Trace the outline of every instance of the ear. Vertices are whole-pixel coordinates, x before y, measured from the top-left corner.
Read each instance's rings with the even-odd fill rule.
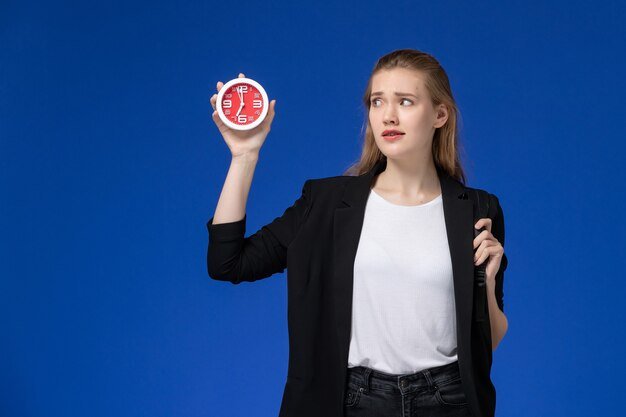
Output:
[[[449,115],[447,106],[442,103],[437,106],[436,111],[437,117],[433,126],[433,127],[438,128],[442,127],[447,122],[448,116]]]

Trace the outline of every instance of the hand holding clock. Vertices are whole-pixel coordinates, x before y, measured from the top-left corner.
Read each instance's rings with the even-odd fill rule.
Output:
[[[243,155],[247,153],[258,153],[271,129],[271,125],[275,114],[275,99],[268,103],[264,102],[267,98],[263,89],[263,96],[265,100],[256,99],[251,107],[249,111],[253,111],[260,103],[267,108],[263,110],[267,117],[258,117],[256,123],[247,123],[249,126],[242,122],[240,127],[234,123],[242,120],[246,121],[255,116],[245,115],[246,110],[242,114],[242,109],[248,109],[244,102],[244,96],[248,93],[244,93],[243,87],[237,86],[235,88],[239,102],[239,107],[236,113],[228,115],[227,124],[222,118],[227,116],[218,114],[218,110],[224,112],[224,103],[228,101],[224,99],[225,91],[220,94],[220,90],[224,87],[224,83],[218,81],[216,86],[218,93],[213,95],[210,100],[213,109],[212,118],[218,128],[231,152],[233,157]],[[221,100],[220,109],[217,108],[218,95]],[[245,78],[244,73],[239,73],[238,78]],[[228,82],[236,81],[237,79]],[[247,80],[251,82],[255,81]]]

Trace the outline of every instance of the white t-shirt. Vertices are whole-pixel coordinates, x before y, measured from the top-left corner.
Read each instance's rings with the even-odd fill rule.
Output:
[[[351,336],[348,367],[363,365],[386,373],[397,374],[414,373],[427,368],[448,364],[457,360],[456,317],[451,257],[448,243],[441,195],[423,205],[403,206],[389,202],[371,189],[366,206],[363,226],[355,260]]]

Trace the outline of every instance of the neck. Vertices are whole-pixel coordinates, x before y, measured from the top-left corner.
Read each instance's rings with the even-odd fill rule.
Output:
[[[421,161],[409,160],[402,160],[387,158],[386,169],[376,177],[373,186],[378,190],[383,190],[389,193],[412,199],[420,200],[441,194],[441,188],[439,179],[434,162],[430,156]]]

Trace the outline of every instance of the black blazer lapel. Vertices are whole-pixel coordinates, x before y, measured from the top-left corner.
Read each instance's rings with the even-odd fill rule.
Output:
[[[386,159],[382,159],[369,172],[354,177],[346,183],[341,203],[334,211],[333,253],[334,257],[333,303],[336,312],[338,349],[347,368],[351,330],[354,262],[364,219],[364,213],[373,178],[386,168]],[[438,171],[442,192],[442,198],[447,235],[452,263],[457,324],[457,339],[459,364],[462,358],[471,358],[471,326],[473,290],[473,208],[463,185],[442,171]]]

